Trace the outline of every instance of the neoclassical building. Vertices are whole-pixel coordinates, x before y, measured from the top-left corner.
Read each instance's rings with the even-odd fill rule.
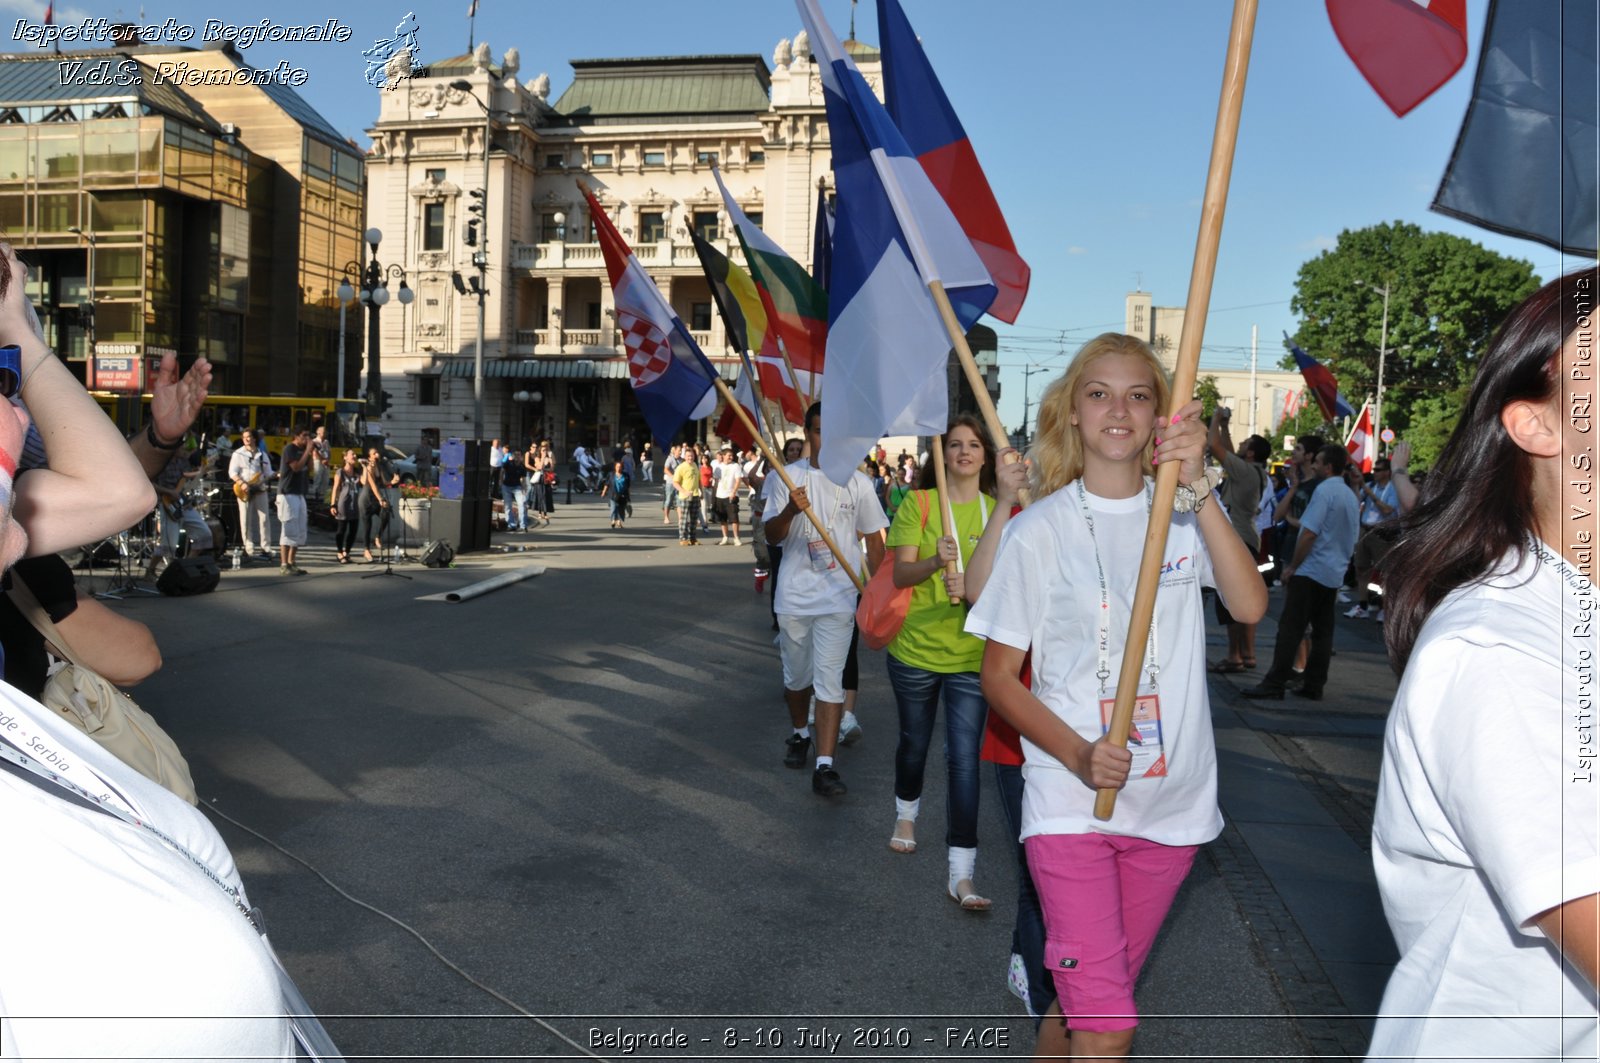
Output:
[[[468,55],[433,63],[379,93],[379,112],[367,161],[367,224],[382,231],[380,261],[401,266],[417,298],[407,307],[391,301],[380,315],[382,385],[394,398],[382,426],[403,447],[431,429],[442,437],[471,435],[474,428],[473,378],[483,294],[484,435],[511,438],[549,436],[562,453],[579,443],[604,445],[646,433],[629,385],[600,249],[579,182],[588,184],[709,357],[732,379],[737,365],[691,243],[691,230],[742,262],[737,239],[731,241],[712,170],[715,165],[743,210],[809,268],[819,186],[831,188],[831,157],[819,77],[803,35],[779,43],[772,56],[730,55],[574,60],[572,83],[552,102],[548,75],[522,79],[515,48],[496,61],[487,43]],[[875,87],[881,70],[876,49],[852,40],[846,45]]]

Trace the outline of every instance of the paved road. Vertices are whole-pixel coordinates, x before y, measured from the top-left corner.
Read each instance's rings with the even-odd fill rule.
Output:
[[[188,751],[200,792],[234,851],[283,957],[347,1054],[366,1057],[519,1058],[991,1058],[1027,1055],[1033,1027],[1004,985],[1016,880],[991,782],[985,775],[979,884],[997,900],[989,915],[965,914],[946,898],[938,829],[943,773],[930,770],[921,850],[910,858],[889,853],[894,709],[880,655],[865,655],[860,709],[866,737],[840,757],[849,796],[826,803],[780,763],[786,724],[765,601],[753,593],[749,548],[682,547],[643,504],[633,527],[614,533],[597,501],[560,506],[550,529],[500,539],[534,546],[529,552],[466,556],[450,571],[400,566],[411,579],[365,578],[374,568],[333,565],[331,540],[316,537],[301,557],[312,575],[283,579],[272,567],[225,574],[218,593],[191,599],[131,598],[120,607],[156,629],[168,664],[137,692]],[[1249,706],[1226,680],[1212,682],[1229,830],[1199,860],[1140,984],[1140,1054],[1277,1058],[1360,1053],[1366,1034],[1349,1015],[1371,1012],[1393,953],[1374,896],[1364,838],[1383,711],[1392,687],[1371,622],[1342,621],[1330,702]],[[544,574],[464,604],[417,599],[532,563]]]

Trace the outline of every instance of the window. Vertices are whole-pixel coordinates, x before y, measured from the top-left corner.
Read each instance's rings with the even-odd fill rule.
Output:
[[[545,168],[550,169],[563,169],[565,166],[565,158],[564,154],[547,154],[545,157]]]
[[[708,166],[715,166],[719,164],[719,153],[714,151],[697,151],[696,156],[696,161],[697,165]]]
[[[591,302],[586,305],[586,323],[585,328],[591,330],[599,330],[602,326],[602,305],[598,302]]]
[[[752,164],[764,164],[765,160],[765,155],[764,150],[751,150],[748,154],[748,161]]]
[[[425,176],[427,181],[433,184],[442,184],[445,180],[445,170],[441,168],[430,168],[425,171]]]
[[[690,328],[697,331],[708,331],[712,328],[711,302],[693,302],[691,306],[691,323]]]
[[[716,211],[696,211],[693,215],[693,231],[702,239],[708,241],[716,240],[720,233],[718,221],[718,215]]]
[[[445,208],[442,202],[426,203],[423,208],[423,220],[422,249],[426,251],[436,251],[444,249]]]
[[[648,150],[643,153],[643,164],[646,166],[664,166],[666,163],[666,153],[662,150]]]
[[[417,380],[417,406],[437,406],[441,404],[441,377],[434,375],[418,375]]]
[[[613,156],[611,152],[594,152],[591,156],[591,166],[595,168],[610,167],[612,164]]]
[[[657,242],[666,238],[665,213],[658,211],[645,211],[640,213],[640,242]]]
[[[762,228],[764,219],[764,212],[760,211],[747,211],[746,216],[750,224],[758,228]]]
[[[595,219],[592,214],[587,214],[582,223],[581,231],[578,235],[578,242],[593,244],[598,242]]]
[[[565,240],[564,224],[557,221],[557,215],[561,212],[553,211],[541,212],[540,228],[541,228],[540,242],[548,242]]]

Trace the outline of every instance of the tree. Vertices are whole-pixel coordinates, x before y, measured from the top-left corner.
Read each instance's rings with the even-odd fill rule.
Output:
[[[1199,379],[1196,385],[1194,396],[1202,401],[1202,407],[1201,416],[1204,421],[1209,422],[1221,398],[1220,391],[1216,377],[1210,373]]]
[[[1382,420],[1400,436],[1412,439],[1417,465],[1429,466],[1453,427],[1479,358],[1496,328],[1512,308],[1540,286],[1531,262],[1502,256],[1464,238],[1396,221],[1341,233],[1335,247],[1302,265],[1290,307],[1302,319],[1294,341],[1331,368],[1353,407],[1376,393],[1385,286],[1390,290]],[[1285,355],[1284,366],[1293,368],[1292,358]]]

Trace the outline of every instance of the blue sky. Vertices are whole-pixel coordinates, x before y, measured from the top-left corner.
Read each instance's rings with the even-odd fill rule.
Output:
[[[1124,295],[1137,286],[1153,293],[1157,305],[1181,305],[1186,298],[1232,4],[1220,0],[902,0],[983,162],[1021,251],[1034,269],[1031,294],[1016,327],[996,323],[1001,336],[1002,418],[1009,428],[1021,421],[1024,366],[1060,367],[1083,340],[1122,325]],[[1332,245],[1340,231],[1396,219],[1466,236],[1500,252],[1529,260],[1545,279],[1579,264],[1542,245],[1501,237],[1427,211],[1465,111],[1488,3],[1470,0],[1470,57],[1452,81],[1402,120],[1394,117],[1346,58],[1316,0],[1268,0],[1261,6],[1201,366],[1248,366],[1252,323],[1259,326],[1261,365],[1271,366],[1281,354],[1280,333],[1296,327],[1288,307],[1299,265]],[[796,35],[800,18],[789,0],[736,4],[721,0],[589,0],[586,4],[481,0],[475,39],[489,42],[497,60],[509,46],[521,50],[523,79],[548,71],[554,99],[570,83],[573,58],[720,53],[771,54],[778,39]],[[258,68],[285,60],[310,72],[301,93],[337,127],[365,146],[364,131],[377,115],[377,91],[363,83],[362,49],[387,36],[408,10],[416,13],[425,60],[466,52],[468,0],[411,0],[336,7],[293,0],[212,3],[148,1],[105,6],[67,1],[56,5],[58,25],[88,16],[203,27],[207,19],[284,24],[321,23],[334,10],[353,33],[349,43],[257,43],[244,54]],[[0,0],[9,51],[16,18],[40,19],[43,0]],[[858,37],[877,43],[875,4],[867,0],[856,11]],[[848,0],[822,0],[823,10],[843,37],[851,14]],[[1035,396],[1050,374],[1033,376]]]

